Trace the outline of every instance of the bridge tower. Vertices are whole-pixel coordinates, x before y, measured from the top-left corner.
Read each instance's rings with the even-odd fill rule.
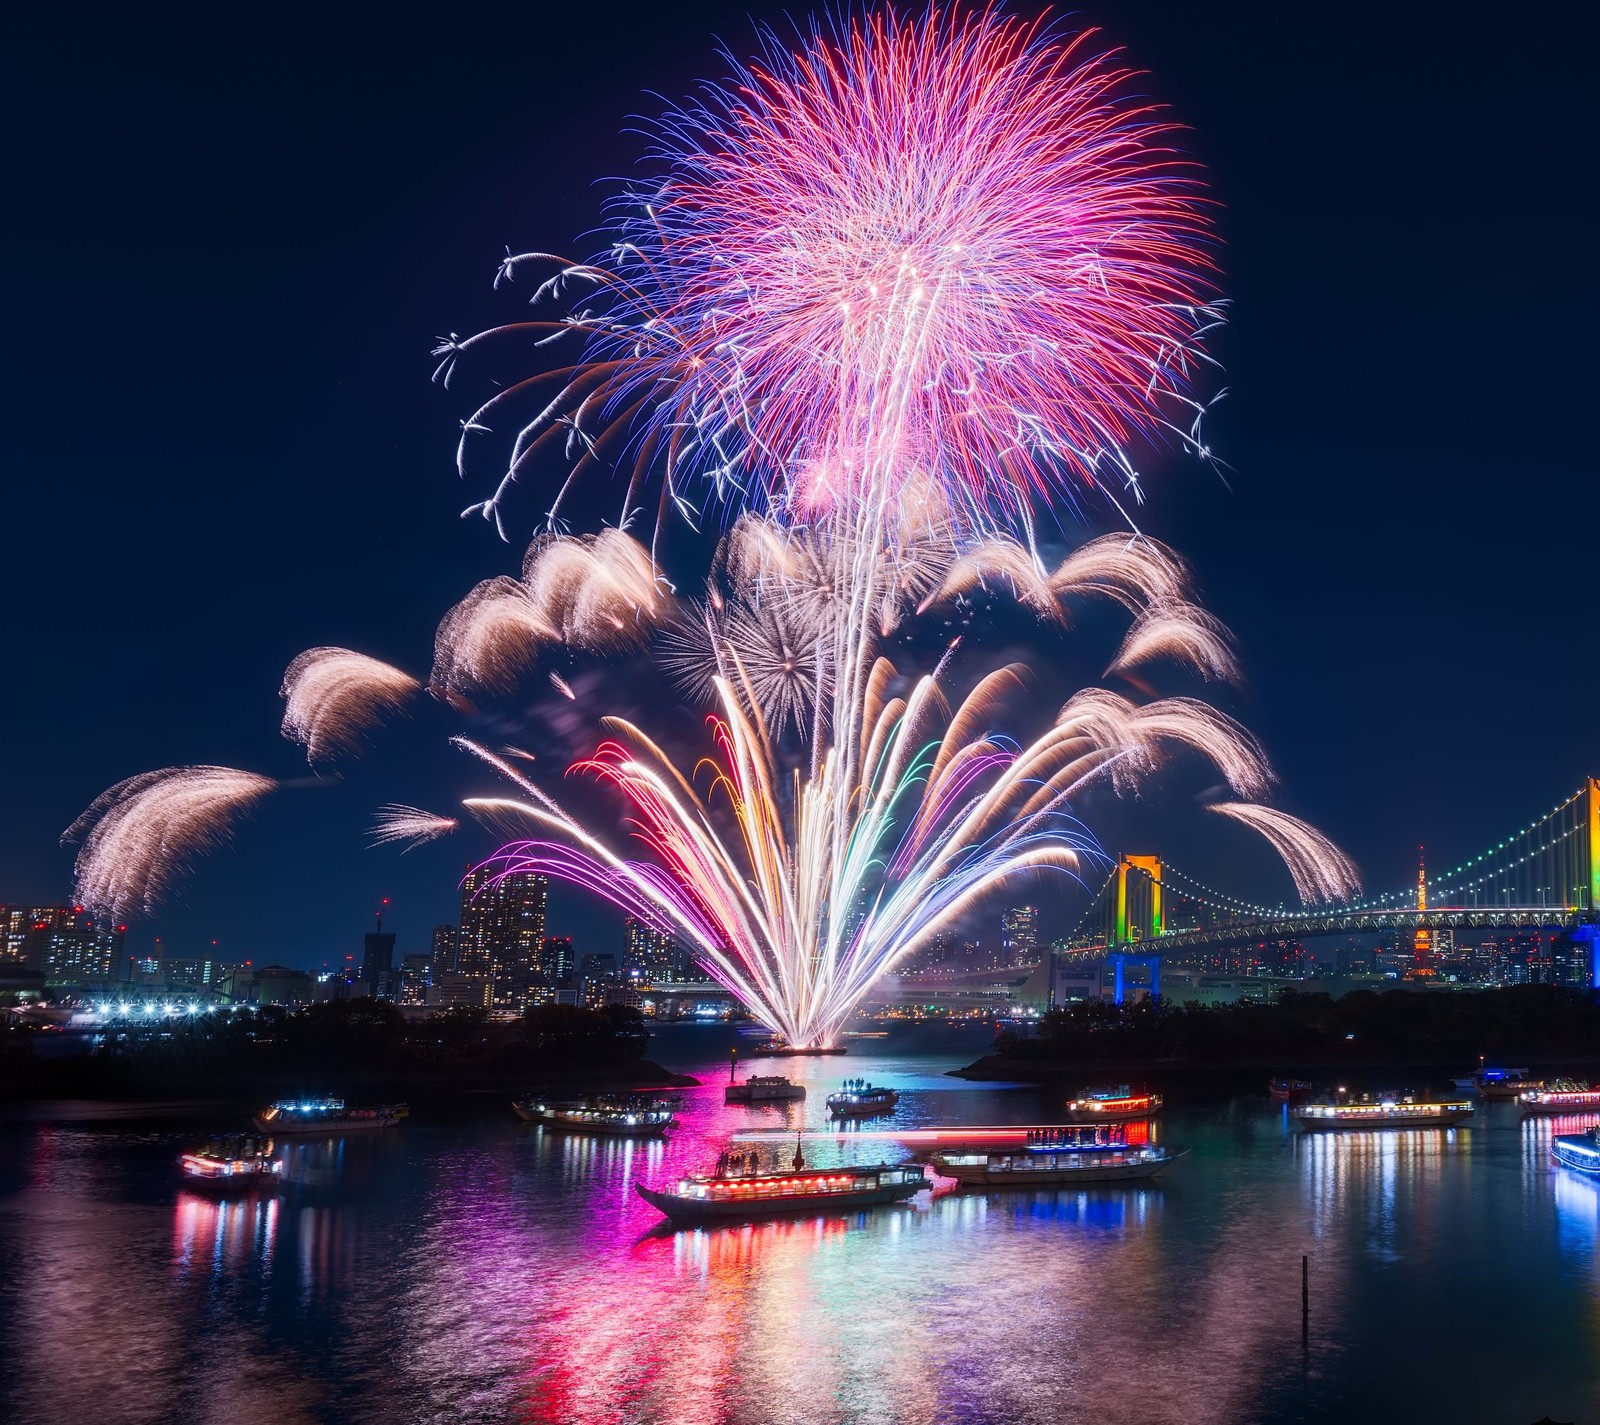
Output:
[[[1590,912],[1600,911],[1600,778],[1591,777],[1588,781],[1586,791],[1586,833],[1588,908]]]
[[[1119,860],[1116,872],[1113,942],[1119,946],[1160,935],[1163,929],[1162,884],[1162,864],[1159,857],[1148,855],[1124,855]],[[1131,870],[1137,874],[1131,897],[1128,876]],[[1137,918],[1130,927],[1130,904]]]

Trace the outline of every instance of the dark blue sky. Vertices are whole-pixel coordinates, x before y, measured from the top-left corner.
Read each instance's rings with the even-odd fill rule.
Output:
[[[343,643],[425,672],[437,616],[476,579],[515,570],[519,553],[457,512],[483,492],[458,485],[451,461],[461,400],[429,386],[431,337],[474,330],[519,309],[488,286],[503,248],[584,252],[609,176],[627,172],[639,148],[625,121],[717,70],[711,35],[747,49],[745,9],[681,2],[651,10],[452,5],[355,22],[322,12],[61,8],[14,29],[2,93],[11,155],[0,603],[7,631],[0,761],[0,902],[65,898],[71,864],[56,835],[108,783],[148,767],[203,760],[295,777],[304,765],[276,732],[282,667],[305,646]],[[1281,802],[1334,834],[1380,887],[1408,880],[1418,841],[1451,863],[1552,804],[1600,765],[1591,628],[1596,323],[1592,23],[1575,7],[1500,15],[1432,4],[1362,22],[1346,7],[1147,3],[1090,10],[1188,124],[1221,203],[1232,325],[1219,344],[1231,393],[1212,432],[1231,483],[1177,457],[1152,470],[1146,525],[1192,560],[1209,606],[1237,631],[1251,683],[1237,710],[1267,743],[1285,782]],[[349,952],[383,894],[404,953],[453,910],[455,876],[487,836],[409,854],[361,849],[371,807],[392,798],[434,805],[487,781],[434,747],[442,730],[423,715],[333,788],[289,793],[270,803],[134,942],[310,964]],[[1268,854],[1202,826],[1183,778],[1130,809],[1089,808],[1108,847],[1161,850],[1204,877],[1275,899],[1287,882]],[[557,895],[552,928],[603,939],[611,923],[572,895]],[[1046,932],[1063,930],[1072,902],[1055,897]]]

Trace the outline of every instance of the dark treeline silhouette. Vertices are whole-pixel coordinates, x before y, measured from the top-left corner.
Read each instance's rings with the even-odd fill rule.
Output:
[[[1314,1064],[1406,1062],[1475,1063],[1480,1055],[1491,1058],[1600,1060],[1600,1003],[1589,991],[1545,986],[1520,986],[1472,992],[1355,991],[1337,999],[1323,993],[1288,992],[1272,1004],[1182,1005],[1146,1000],[1123,1006],[1090,1002],[1051,1010],[1041,1017],[1034,1032],[1003,1030],[996,1038],[995,1052],[1005,1060],[1061,1063],[1169,1060],[1222,1063],[1243,1060]]]

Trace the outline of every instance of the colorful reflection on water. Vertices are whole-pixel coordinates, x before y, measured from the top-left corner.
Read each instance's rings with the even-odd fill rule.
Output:
[[[1149,1136],[1193,1151],[1162,1180],[1076,1189],[922,1193],[904,1206],[672,1232],[633,1190],[706,1165],[739,1132],[771,1130],[754,1151],[786,1158],[799,1129],[816,1164],[903,1157],[881,1122],[832,1130],[821,1100],[845,1076],[864,1075],[902,1090],[894,1125],[1042,1123],[1058,1118],[1063,1093],[958,1082],[942,1075],[978,1047],[952,1040],[897,1055],[894,1039],[858,1045],[850,1060],[783,1064],[811,1090],[805,1103],[757,1109],[724,1106],[718,1058],[661,1052],[706,1080],[685,1093],[681,1127],[663,1141],[567,1135],[500,1119],[288,1144],[283,1185],[230,1196],[184,1190],[173,1174],[181,1133],[39,1123],[0,1131],[0,1418],[19,1421],[501,1421],[693,1425],[823,1422],[1209,1422],[1588,1419],[1600,1409],[1600,1185],[1551,1166],[1549,1137],[1600,1122],[1517,1118],[1514,1105],[1489,1105],[1460,1130],[1300,1134],[1262,1091],[1217,1104],[1169,1107]],[[1537,1354],[1480,1352],[1483,1331],[1500,1322]],[[1412,1359],[1471,1360],[1472,1371],[1388,1369],[1397,1351]],[[1301,1257],[1310,1259],[1311,1312],[1301,1330]]]

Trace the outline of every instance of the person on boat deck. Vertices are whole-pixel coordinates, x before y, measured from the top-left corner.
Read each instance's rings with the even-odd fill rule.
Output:
[[[715,1175],[720,1178],[727,1176],[729,1155],[725,1150],[720,1153],[716,1163]]]

